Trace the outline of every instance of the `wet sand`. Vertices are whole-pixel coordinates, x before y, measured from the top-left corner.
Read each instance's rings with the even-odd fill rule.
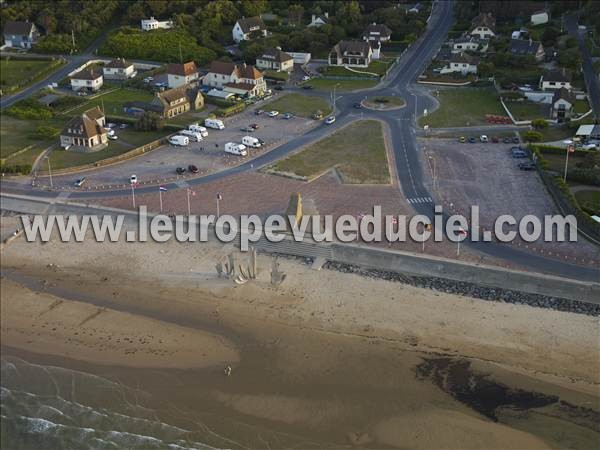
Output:
[[[28,361],[62,366],[97,374],[146,391],[153,397],[164,420],[220,436],[213,442],[235,448],[327,448],[352,446],[376,448],[591,448],[598,442],[599,330],[597,318],[518,305],[481,301],[348,274],[315,270],[291,260],[281,260],[281,268],[289,276],[278,290],[268,284],[270,258],[259,256],[260,277],[250,285],[238,286],[217,277],[213,267],[218,257],[229,252],[231,248],[194,244],[60,244],[28,244],[18,239],[3,251],[2,310],[2,354],[19,356]],[[124,336],[118,345],[106,346],[107,336]],[[223,375],[225,364],[234,368],[230,378]]]

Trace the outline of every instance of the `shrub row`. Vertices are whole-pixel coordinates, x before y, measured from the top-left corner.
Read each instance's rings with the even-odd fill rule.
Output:
[[[0,173],[5,174],[5,173],[12,174],[17,174],[26,175],[30,173],[32,168],[31,164],[17,164],[13,165],[4,165],[0,166]]]
[[[243,111],[246,107],[245,103],[241,102],[235,105],[234,105],[227,108],[221,108],[215,111],[216,115],[219,117],[228,117]]]

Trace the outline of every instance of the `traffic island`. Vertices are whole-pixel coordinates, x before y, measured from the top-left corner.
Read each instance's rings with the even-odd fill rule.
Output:
[[[403,98],[396,96],[378,96],[374,97],[367,97],[360,103],[366,108],[381,111],[390,110],[394,110],[402,108],[406,106],[406,103]]]

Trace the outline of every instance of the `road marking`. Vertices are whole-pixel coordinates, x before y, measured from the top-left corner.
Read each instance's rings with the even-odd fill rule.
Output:
[[[410,197],[412,198],[407,198],[408,203],[413,204],[422,204],[433,203],[433,199],[430,197]]]
[[[53,203],[55,203],[59,201],[65,200],[70,196],[71,192],[62,191],[54,200]]]

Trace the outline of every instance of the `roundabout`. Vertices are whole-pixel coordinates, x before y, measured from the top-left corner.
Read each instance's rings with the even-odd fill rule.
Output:
[[[367,97],[360,104],[365,108],[370,109],[378,111],[387,111],[400,109],[406,107],[406,101],[401,97],[394,95],[379,95],[381,96]]]

